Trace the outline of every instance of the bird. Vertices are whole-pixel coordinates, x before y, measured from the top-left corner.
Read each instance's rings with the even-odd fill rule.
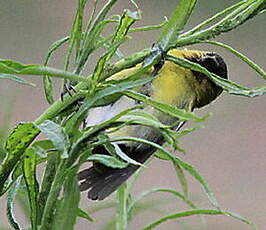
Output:
[[[161,64],[156,73],[156,78],[152,81],[134,90],[158,101],[171,105],[189,112],[209,104],[217,98],[222,93],[223,89],[217,85],[208,77],[203,73],[188,69],[167,60]],[[92,200],[102,200],[118,189],[118,187],[128,180],[141,166],[130,164],[124,168],[113,168],[94,162],[91,167],[83,170],[78,173],[79,185],[81,191],[88,191],[87,197]],[[171,49],[167,54],[178,58],[182,58],[198,64],[205,68],[210,72],[215,74],[227,80],[227,65],[221,56],[214,52],[193,50],[181,49]],[[125,136],[129,136],[146,139],[162,146],[165,142],[164,137],[158,129],[142,125],[129,125],[124,127],[120,130],[109,135],[121,137]],[[118,143],[119,148],[130,158],[142,164],[156,152],[156,148],[148,144],[137,142],[125,142]],[[155,116],[162,124],[171,125],[175,124],[175,128],[181,127],[182,123],[177,121],[177,119],[157,110],[151,106],[145,105],[142,110]],[[142,65],[140,65],[124,70],[111,76],[109,80],[122,79],[139,70]],[[132,103],[132,99],[124,97],[110,107],[116,108],[124,104],[132,106],[137,103],[136,101]],[[99,145],[92,150],[92,154],[103,154],[110,155],[103,145]],[[147,76],[155,71],[151,69]]]

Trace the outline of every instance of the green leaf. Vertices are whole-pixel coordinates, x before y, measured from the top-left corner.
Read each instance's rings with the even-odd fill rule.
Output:
[[[91,54],[94,49],[94,47],[97,43],[99,39],[100,35],[100,34],[104,28],[104,25],[108,22],[104,19],[113,6],[118,0],[109,0],[102,8],[101,10],[95,19],[93,23],[89,22],[88,28],[86,32],[87,32],[84,39],[83,45],[81,48],[81,52],[75,71],[75,73],[80,73],[88,59],[89,55]],[[95,7],[96,5],[98,3],[95,3]]]
[[[155,30],[161,29],[168,21],[166,18],[165,21],[160,24],[156,25],[146,26],[134,28],[129,29],[129,33],[136,32],[141,32]]]
[[[240,6],[245,3],[245,1],[241,1],[229,7],[224,10],[221,11],[204,21],[196,26],[190,30],[182,34],[181,36],[185,36],[190,35],[198,31],[203,28],[207,25],[215,21],[215,20],[224,16]]]
[[[210,188],[208,184],[200,173],[191,165],[185,162],[180,160],[179,158],[175,157],[171,159],[173,162],[175,164],[180,167],[181,167],[190,173],[190,175],[194,177],[202,186],[211,203],[214,207],[218,209],[220,208],[218,203],[216,199],[214,194]]]
[[[197,127],[188,128],[176,131],[174,130],[169,130],[170,133],[176,138],[180,138],[197,130],[204,127],[205,126],[195,126]]]
[[[162,192],[171,194],[175,196],[183,201],[190,207],[196,209],[197,207],[191,200],[187,199],[187,197],[181,193],[171,189],[159,188],[155,188],[148,190],[144,192],[138,196],[134,199],[129,207],[129,209],[135,208],[133,207],[144,198],[146,197],[150,197],[153,193]]]
[[[124,168],[128,166],[128,163],[126,163],[120,160],[113,156],[111,156],[100,154],[93,154],[86,159],[89,161],[95,161],[100,163],[106,166],[113,168]]]
[[[157,144],[147,140],[139,138],[125,136],[123,137],[115,137],[109,140],[112,142],[129,141],[131,141],[138,142],[147,144],[152,146],[161,151],[159,156],[166,160],[170,160],[175,164],[176,164],[181,167],[187,171],[201,184],[204,189],[205,192],[209,199],[209,200],[213,206],[219,209],[219,206],[214,194],[209,187],[207,183],[197,170],[195,170],[193,166],[181,160],[175,156],[174,157],[171,153],[161,146]]]
[[[113,144],[115,148],[116,152],[117,155],[126,162],[130,163],[131,164],[145,167],[144,165],[134,160],[129,157],[120,149],[118,145],[114,144]]]
[[[14,213],[14,207],[15,197],[20,186],[21,178],[20,176],[10,188],[7,194],[7,209],[6,211],[8,220],[11,226],[16,230],[20,230],[21,229],[18,223],[15,218]]]
[[[183,192],[185,197],[188,198],[188,183],[186,177],[182,168],[183,167],[181,167],[177,164],[175,164],[173,163],[176,173],[177,176],[181,185]]]
[[[10,174],[14,169],[17,164],[20,160],[24,153],[24,152],[27,148],[40,132],[39,129],[37,129],[33,123],[20,123],[14,128],[12,132],[7,139],[5,146],[6,151],[7,153],[6,157],[0,166],[0,196],[5,189],[5,183],[8,178]]]
[[[37,133],[38,135],[40,131],[35,127],[33,123],[20,123],[14,128],[12,132],[9,136],[6,142],[5,148],[9,156],[7,157],[11,159],[13,154],[19,154],[23,148],[24,151],[26,148],[30,143],[29,143],[32,139],[36,137]]]
[[[64,187],[64,191],[62,200],[59,202],[59,206],[56,211],[55,217],[52,230],[63,230],[61,229],[69,230],[73,230],[76,219],[79,213],[79,207],[78,207],[80,199],[80,191],[78,186],[78,182],[76,172],[78,170],[74,169],[76,170],[71,170],[67,177],[65,181]]]
[[[6,60],[0,59],[0,74],[13,74],[34,75],[41,75],[43,76],[48,75],[48,76],[61,78],[78,81],[88,82],[88,79],[73,73],[53,68],[39,65],[27,65],[14,61],[10,60]]]
[[[141,229],[144,230],[148,230],[153,229],[157,226],[169,220],[174,219],[196,215],[221,215],[230,216],[234,218],[238,219],[243,222],[251,226],[252,228],[257,229],[257,227],[252,223],[246,219],[240,216],[233,214],[235,213],[220,211],[216,210],[202,209],[197,209],[199,210],[195,210],[180,212],[165,216]]]
[[[125,37],[128,32],[129,29],[132,24],[138,20],[142,19],[139,11],[135,11],[133,12],[129,10],[125,10],[119,22],[119,24],[116,30],[116,32],[113,39],[113,42],[115,42],[119,41]]]
[[[85,219],[91,222],[94,222],[94,219],[90,216],[89,216],[87,212],[79,208],[78,211],[78,217]]]
[[[120,21],[113,38],[111,44],[110,48],[107,51],[99,60],[94,71],[92,79],[96,82],[98,82],[103,72],[107,62],[111,59],[121,44],[123,42],[126,40],[126,36],[130,27],[134,22],[140,18],[140,16],[138,12],[132,12],[128,10],[126,10],[121,17]]]
[[[38,222],[40,223],[46,203],[48,197],[53,183],[57,168],[58,168],[60,157],[59,152],[52,152],[48,154],[47,159],[45,170],[42,181],[41,188],[39,193],[38,202],[40,208],[39,209],[39,220]]]
[[[76,59],[80,54],[80,43],[82,36],[82,31],[83,13],[84,7],[83,7],[79,4],[78,10],[76,12],[75,17],[73,21],[73,23],[68,41],[67,53],[66,53],[64,61],[64,70],[68,70],[69,66],[70,58],[73,50],[74,44],[76,41],[77,47],[76,54],[77,52]]]
[[[23,160],[23,174],[27,189],[28,193],[29,203],[30,201],[31,217],[31,224],[32,230],[37,230],[38,216],[38,208],[39,210],[37,198],[38,200],[38,183],[36,177],[36,171],[37,157],[33,149],[29,148],[26,152],[25,156]]]
[[[56,149],[57,150],[62,152],[61,158],[67,158],[68,156],[68,151],[70,147],[70,142],[64,130],[64,128],[57,124],[52,121],[48,120],[37,126],[43,133],[45,133],[52,142]]]
[[[49,104],[51,104],[54,102],[53,95],[53,83],[51,77],[47,76],[44,76],[43,79],[44,90],[46,98]],[[52,43],[48,49],[45,59],[44,66],[48,65],[49,60],[52,54],[62,45],[69,40],[69,36],[67,36]]]
[[[233,48],[232,47],[220,42],[212,41],[204,41],[207,43],[215,45],[222,47],[226,49],[238,57],[252,68],[260,75],[266,80],[266,72],[258,65],[252,61],[247,57]]]
[[[126,39],[125,37],[125,39],[112,44],[106,52],[100,57],[99,61],[98,61],[92,76],[92,80],[94,83],[96,85],[100,79],[101,76],[107,63],[115,53],[118,48]]]
[[[170,116],[177,118],[181,120],[186,120],[200,122],[205,120],[207,118],[205,117],[200,117],[191,112],[188,112],[182,109],[178,109],[177,107],[167,104],[157,101],[151,98],[139,93],[133,91],[129,91],[129,90],[122,93],[125,94],[125,95],[136,100],[144,102],[146,104],[150,105],[155,108],[164,113],[165,113]]]
[[[6,79],[11,80],[24,85],[34,86],[36,85],[28,81],[23,79],[24,78],[20,78],[12,74],[6,74],[2,73],[1,75],[0,73],[0,79]]]
[[[198,31],[195,33],[190,35],[185,33],[180,35],[173,44],[171,48],[194,44],[203,41],[212,39],[224,32],[228,32],[236,28],[255,16],[265,9],[265,0],[249,0],[247,1],[241,1],[244,2],[237,7],[230,13],[226,16],[224,16],[222,20],[219,21],[215,24],[205,29]],[[228,10],[229,13],[232,10]]]
[[[44,150],[54,150],[55,147],[54,146],[52,141],[47,139],[45,140],[41,140],[35,141],[32,145],[32,147],[36,148],[40,148]]]
[[[50,105],[54,103],[53,92],[53,83],[51,77],[47,76],[44,76],[43,78],[43,82],[44,90],[46,98],[47,101]]]
[[[183,29],[187,22],[192,12],[197,1],[198,0],[180,0],[177,6],[173,12],[167,24],[163,27],[158,44],[164,51],[168,51],[169,48],[172,42],[177,39],[178,36],[180,31],[183,30]]]
[[[54,42],[49,46],[45,59],[45,65],[47,65],[51,56],[53,53],[55,51],[66,42],[69,40],[69,36],[67,36],[65,37],[60,39]]]
[[[151,114],[144,111],[139,110],[137,111],[131,111],[125,115],[120,118],[119,121],[128,122],[130,122],[136,124],[144,125],[153,127],[158,128],[165,128],[169,127],[161,123],[156,117]]]
[[[126,183],[122,183],[124,184],[120,185],[116,193],[117,204],[116,211],[116,230],[123,230],[127,229],[128,221],[128,209],[127,207],[129,195],[127,189],[127,185]]]

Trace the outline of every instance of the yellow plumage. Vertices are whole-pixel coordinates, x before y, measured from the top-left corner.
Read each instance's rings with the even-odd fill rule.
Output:
[[[156,74],[157,77],[152,82],[137,88],[135,90],[148,96],[158,101],[172,105],[190,112],[195,108],[200,108],[214,100],[223,90],[216,85],[208,78],[204,74],[186,69],[166,60]],[[86,179],[81,185],[81,190],[89,189],[88,196],[90,199],[99,200],[103,199],[115,190],[120,185],[130,177],[139,167],[135,165],[130,165],[123,169],[113,169],[96,163],[94,166],[80,173],[79,179]],[[227,78],[227,73],[226,66],[222,58],[218,55],[214,53],[191,50],[179,50],[175,49],[168,52],[168,54],[179,58],[184,58],[201,65],[210,71],[222,77]],[[141,125],[130,125],[122,128],[118,131],[109,135],[122,137],[127,136],[131,136],[144,139],[162,145],[164,142],[164,138],[159,129]],[[156,149],[147,144],[136,142],[123,142],[119,143],[119,147],[131,158],[141,163],[145,162],[155,151]],[[142,111],[151,114],[155,117],[162,123],[168,125],[176,124],[177,120],[159,111],[148,105],[144,105]],[[122,71],[112,76],[107,80],[114,80],[123,79],[135,73],[141,68],[141,64],[134,67]],[[134,101],[126,97],[123,97],[111,107],[115,109],[123,104],[129,107],[134,106]],[[109,154],[104,147],[98,146],[92,153]],[[155,71],[151,67],[142,77],[150,76]]]

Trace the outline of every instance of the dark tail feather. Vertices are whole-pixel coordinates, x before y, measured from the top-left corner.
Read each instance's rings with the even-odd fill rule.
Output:
[[[132,165],[122,169],[109,169],[108,167],[107,171],[103,172],[104,173],[97,172],[95,168],[93,167],[90,168],[80,172],[78,176],[80,180],[86,179],[80,185],[80,189],[81,191],[88,190],[89,188],[88,194],[88,198],[94,200],[103,200],[113,192],[131,176],[139,167],[139,166]]]
[[[94,200],[103,200],[113,192],[131,176],[135,171],[139,169],[139,166],[133,165],[129,165],[128,167],[121,169],[116,169],[103,166],[104,170],[99,170],[95,165],[91,167],[82,171],[78,175],[78,179],[82,181],[80,184],[80,190],[83,191],[88,190],[88,198]],[[131,154],[128,154],[131,158],[143,164],[152,154],[156,150],[146,145],[146,147],[138,150],[130,150]],[[106,150],[102,147],[93,152],[101,153],[106,152]],[[125,146],[120,146],[123,151],[127,153],[129,152],[129,149],[125,149]]]

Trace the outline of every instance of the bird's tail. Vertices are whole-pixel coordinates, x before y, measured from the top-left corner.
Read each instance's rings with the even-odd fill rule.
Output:
[[[84,180],[85,179],[80,185],[80,189],[81,191],[88,190],[88,198],[94,200],[103,200],[113,192],[131,176],[139,167],[134,165],[135,166],[131,165],[127,167],[122,169],[110,169],[103,173],[98,173],[94,167],[92,167],[84,170],[80,172],[78,176],[80,180]]]
[[[134,165],[130,165],[125,168],[120,169],[112,168],[101,165],[100,169],[99,171],[98,163],[91,167],[82,171],[78,175],[78,179],[81,181],[80,186],[81,191],[89,190],[88,193],[88,198],[94,200],[103,200],[113,192],[131,176],[134,172],[138,170],[140,166]],[[144,148],[146,149],[132,150],[130,152],[133,154],[128,154],[131,158],[138,162],[143,163],[154,153],[155,149],[150,147]],[[104,151],[106,152],[102,146],[99,151],[98,149],[97,153],[101,153]]]

